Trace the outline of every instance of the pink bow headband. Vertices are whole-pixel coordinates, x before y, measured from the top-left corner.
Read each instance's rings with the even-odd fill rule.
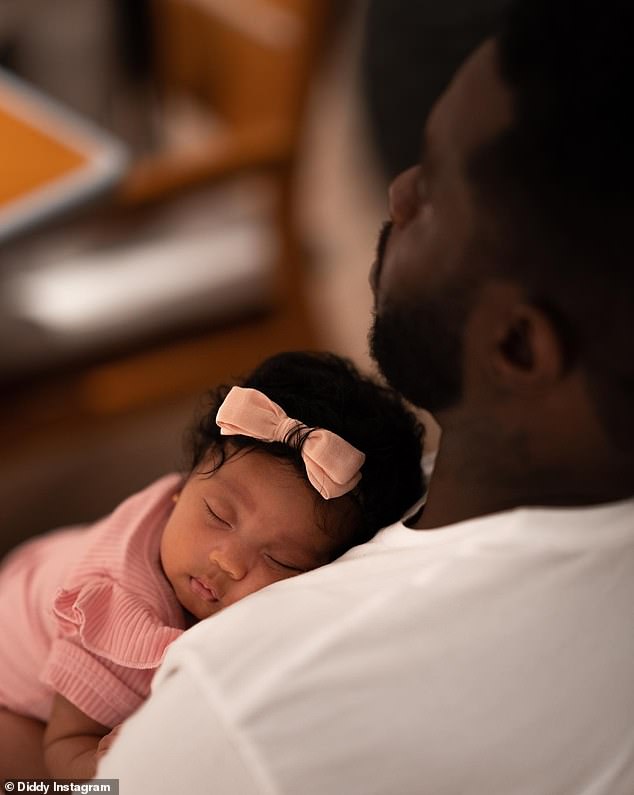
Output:
[[[365,460],[365,455],[335,433],[322,428],[311,429],[300,421],[288,417],[281,407],[258,390],[234,386],[229,392],[217,413],[216,420],[222,435],[241,435],[268,442],[287,442],[289,432],[304,429],[311,431],[303,443],[301,453],[310,482],[324,499],[342,496],[355,487],[361,478],[360,469]]]

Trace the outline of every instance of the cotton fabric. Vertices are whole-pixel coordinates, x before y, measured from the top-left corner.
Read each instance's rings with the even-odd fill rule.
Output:
[[[423,533],[397,524],[329,566],[267,588],[196,626],[170,648],[148,701],[128,723],[98,770],[101,777],[118,776],[123,793],[150,791],[157,793],[214,791],[215,795],[322,795],[326,793],[369,795],[630,795],[634,790],[634,501],[583,509],[518,509]]]
[[[129,716],[148,696],[152,679],[168,647],[185,629],[185,615],[160,567],[159,550],[161,534],[173,506],[172,498],[182,479],[173,473],[126,500],[109,516],[91,526],[60,530],[33,540],[16,549],[0,567],[0,623],[4,639],[0,649],[0,704],[18,713],[46,721],[50,714],[54,693],[59,693],[90,717],[108,727],[113,727]]]

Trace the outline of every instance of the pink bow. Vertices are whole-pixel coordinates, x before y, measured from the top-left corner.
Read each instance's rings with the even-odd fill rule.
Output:
[[[355,487],[361,478],[360,469],[365,460],[365,455],[333,432],[321,428],[311,429],[302,447],[301,452],[309,481],[325,499],[342,496]],[[309,428],[300,421],[288,417],[281,407],[258,390],[240,387],[232,387],[217,413],[216,420],[222,435],[241,435],[269,442],[286,442],[289,431]]]

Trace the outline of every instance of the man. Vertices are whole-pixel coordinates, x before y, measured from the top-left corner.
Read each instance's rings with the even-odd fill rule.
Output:
[[[634,425],[632,414],[634,319],[631,228],[633,201],[632,123],[626,101],[633,70],[634,11],[624,0],[519,0],[502,35],[484,44],[462,68],[428,120],[422,164],[397,178],[391,190],[392,226],[386,229],[372,278],[376,293],[375,356],[389,380],[415,403],[434,410],[444,430],[426,506],[409,528],[398,524],[330,566],[266,590],[196,627],[170,650],[152,698],[124,728],[98,773],[121,779],[121,792],[285,793],[480,795],[627,794],[634,792],[634,499]]]

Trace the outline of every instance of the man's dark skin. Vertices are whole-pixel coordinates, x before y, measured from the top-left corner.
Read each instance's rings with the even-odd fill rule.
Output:
[[[430,529],[519,506],[574,506],[596,504],[630,497],[634,492],[634,472],[630,456],[615,447],[597,416],[582,367],[567,367],[563,344],[549,316],[529,302],[522,285],[512,279],[484,278],[475,291],[461,331],[462,356],[461,393],[450,405],[430,393],[428,402],[422,402],[403,366],[396,375],[385,368],[394,386],[415,402],[432,410],[444,432],[425,510],[413,524],[420,529]],[[401,312],[404,296],[414,303],[419,297],[443,319],[442,300],[448,285],[477,278],[479,263],[470,260],[467,248],[476,231],[492,221],[479,205],[465,167],[469,154],[513,123],[513,97],[499,76],[494,41],[481,46],[459,71],[447,92],[438,102],[426,127],[423,163],[398,176],[390,189],[390,209],[393,225],[382,259],[376,264],[373,276],[378,324],[387,306]],[[407,345],[407,341],[391,339],[387,345]],[[419,359],[421,372],[428,366],[424,356]],[[447,332],[456,333],[446,318]],[[446,333],[441,326],[434,336]]]

